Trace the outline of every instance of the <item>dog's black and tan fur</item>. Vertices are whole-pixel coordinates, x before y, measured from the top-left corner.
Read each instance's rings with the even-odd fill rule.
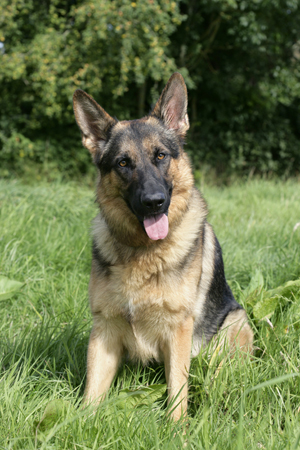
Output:
[[[187,112],[187,93],[184,81],[180,74],[175,73],[168,82],[151,114],[139,120],[119,122],[111,117],[85,92],[77,90],[74,95],[74,109],[77,122],[82,132],[83,144],[88,148],[99,171],[97,194],[100,211],[93,224],[93,257],[89,292],[91,309],[93,316],[93,327],[89,341],[85,401],[99,401],[108,390],[120,363],[125,354],[144,363],[153,359],[164,362],[170,400],[177,395],[177,405],[172,414],[175,420],[187,411],[187,381],[191,356],[195,356],[214,336],[222,334],[221,342],[231,347],[239,346],[248,351],[252,350],[253,334],[249,326],[245,311],[235,300],[225,279],[221,248],[210,225],[206,221],[207,211],[206,204],[195,186],[189,161],[183,150],[183,139],[189,127]],[[155,236],[148,231],[148,222],[162,219],[162,235]]]

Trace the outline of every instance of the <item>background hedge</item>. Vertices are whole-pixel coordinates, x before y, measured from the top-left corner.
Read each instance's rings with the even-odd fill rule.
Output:
[[[189,89],[189,112],[191,124],[187,147],[196,169],[206,166],[215,167],[218,172],[274,172],[280,174],[294,174],[299,171],[300,155],[300,122],[299,107],[300,85],[300,20],[298,0],[184,0],[180,1],[158,0],[92,0],[1,0],[0,8],[0,175],[7,176],[39,167],[51,177],[58,171],[72,176],[87,172],[90,165],[89,155],[82,147],[72,111],[72,94],[76,88],[85,89],[112,115],[120,119],[136,118],[148,113],[168,78],[176,70],[183,74]]]

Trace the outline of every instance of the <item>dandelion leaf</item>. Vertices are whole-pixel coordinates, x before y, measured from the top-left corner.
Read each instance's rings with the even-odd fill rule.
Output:
[[[18,292],[24,284],[24,283],[16,281],[17,280],[12,280],[4,276],[0,276],[0,301],[6,300],[10,298]]]

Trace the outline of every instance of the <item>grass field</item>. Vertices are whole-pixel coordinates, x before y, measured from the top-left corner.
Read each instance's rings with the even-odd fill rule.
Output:
[[[225,188],[203,186],[202,190],[210,208],[209,218],[222,245],[227,278],[239,302],[245,305],[255,331],[256,354],[243,365],[239,358],[227,359],[200,357],[193,359],[190,376],[188,426],[184,436],[181,425],[168,421],[164,389],[160,385],[165,383],[163,367],[156,365],[146,368],[126,364],[120,369],[108,398],[94,414],[80,407],[85,380],[85,362],[91,319],[88,306],[87,291],[91,258],[89,230],[91,218],[96,214],[93,191],[77,184],[37,184],[29,186],[17,181],[0,181],[0,275],[25,284],[14,296],[0,300],[0,449],[178,449],[182,448],[201,449],[295,449],[300,447],[300,341],[299,337],[300,315],[300,292],[295,283],[290,290],[279,290],[276,295],[268,291],[300,277],[300,228],[294,227],[300,220],[300,185],[295,182],[254,181]],[[268,320],[262,320],[256,306],[260,302],[268,312]],[[138,388],[155,385],[147,396]],[[129,396],[127,388],[133,389],[135,395]]]

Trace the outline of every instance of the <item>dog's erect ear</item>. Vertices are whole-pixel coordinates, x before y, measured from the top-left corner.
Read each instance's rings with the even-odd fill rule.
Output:
[[[182,75],[178,73],[174,73],[170,78],[161,95],[155,106],[151,115],[155,116],[163,120],[165,124],[168,128],[176,131],[179,135],[183,137],[189,128],[189,121],[187,113],[187,89]]]
[[[107,135],[108,131],[116,122],[103,108],[99,106],[95,100],[82,90],[79,89],[75,91],[73,98],[73,106],[76,120],[78,125],[82,132],[82,143],[90,152],[94,157],[97,151],[101,150],[107,139]]]

